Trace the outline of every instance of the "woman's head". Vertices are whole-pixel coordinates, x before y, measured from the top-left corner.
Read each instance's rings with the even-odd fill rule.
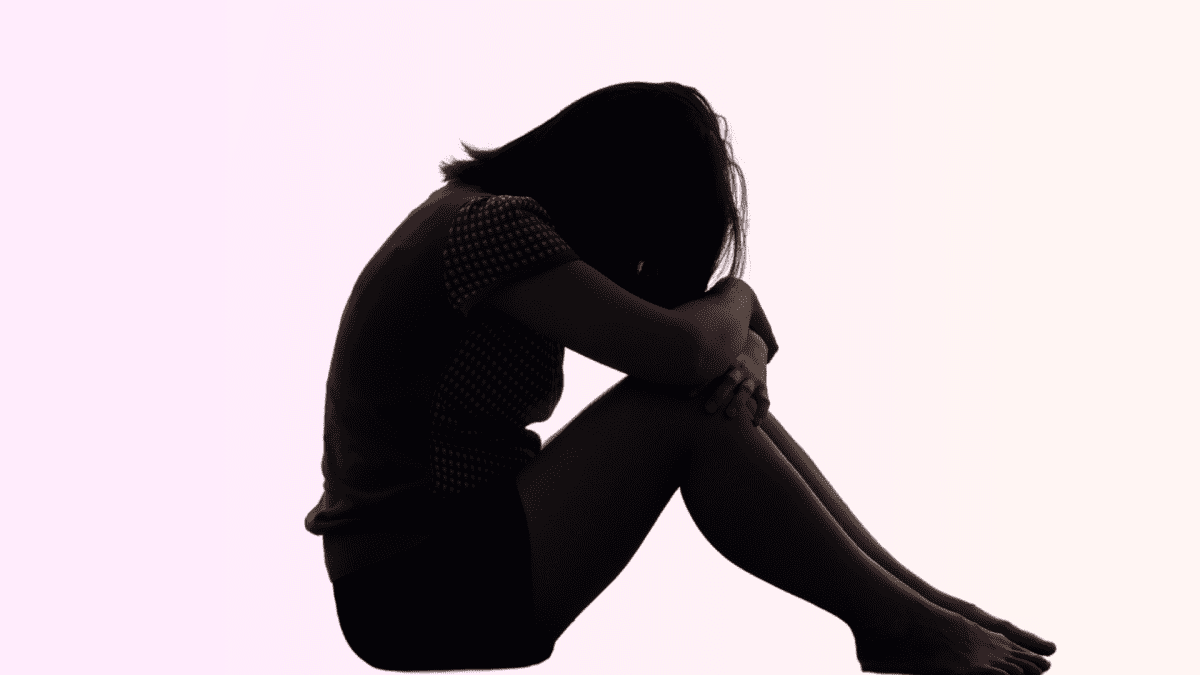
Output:
[[[491,193],[531,196],[546,208],[557,231],[584,260],[633,293],[664,306],[673,306],[701,295],[723,259],[730,260],[732,275],[741,274],[745,257],[745,182],[740,168],[733,159],[724,121],[697,90],[675,83],[624,83],[600,89],[578,100],[529,133],[497,149],[483,150],[463,144],[470,159],[442,163],[444,178],[477,186]]]

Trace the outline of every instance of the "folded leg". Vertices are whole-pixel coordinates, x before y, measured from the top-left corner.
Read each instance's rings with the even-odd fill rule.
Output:
[[[746,419],[704,414],[695,401],[679,401],[660,388],[627,378],[592,404],[547,444],[541,455],[522,471],[517,480],[530,524],[535,612],[548,632],[558,636],[625,567],[677,487],[701,533],[724,556],[748,572],[843,619],[853,631],[863,668],[895,673],[1035,675],[1050,665],[1042,658],[924,599],[863,553],[770,438]]]

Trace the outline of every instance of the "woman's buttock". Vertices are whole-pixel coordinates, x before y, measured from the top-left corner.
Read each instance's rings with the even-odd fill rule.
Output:
[[[359,570],[333,582],[340,624],[351,648],[368,664],[386,670],[444,670],[468,668],[511,668],[532,665],[548,658],[554,646],[539,630],[534,620],[528,530],[523,506],[514,479],[494,481],[457,501],[434,536],[414,549]]]

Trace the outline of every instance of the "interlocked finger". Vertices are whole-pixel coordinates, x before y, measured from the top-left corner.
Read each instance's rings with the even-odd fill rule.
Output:
[[[1004,671],[1009,675],[1023,675],[1022,668],[1018,665],[1006,660],[1001,660],[995,663],[995,667],[996,667]]]
[[[1023,675],[1038,675],[1048,668],[1048,662],[1045,668],[1019,654],[1015,654],[1005,660],[1016,665],[1020,668]]]
[[[767,385],[764,383],[758,387],[754,393],[754,397],[752,400],[756,405],[753,417],[753,422],[754,426],[759,426],[767,414],[770,404],[767,389]]]
[[[746,411],[750,414],[751,418],[753,423],[757,426],[753,421],[757,419],[758,417],[757,413],[758,409],[758,405],[756,399],[752,397],[746,401]]]
[[[1021,648],[1019,652],[1012,657],[1025,663],[1031,663],[1041,672],[1049,669],[1051,664],[1047,659],[1025,648]]]
[[[1031,663],[1029,663],[1013,656],[1010,656],[1004,659],[1004,662],[1016,668],[1016,675],[1040,675],[1044,671]]]
[[[749,373],[742,367],[738,366],[730,369],[724,377],[720,385],[710,398],[706,405],[707,412],[711,414],[715,412],[728,404],[735,391],[745,379],[749,378]]]
[[[740,382],[735,396],[733,400],[726,409],[726,414],[728,418],[733,418],[737,416],[739,412],[747,409],[747,403],[751,398],[758,386],[758,379],[748,376]]]

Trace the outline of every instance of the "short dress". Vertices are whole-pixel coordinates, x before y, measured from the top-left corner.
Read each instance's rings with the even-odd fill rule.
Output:
[[[306,518],[306,530],[322,535],[340,623],[349,646],[368,664],[384,670],[435,670],[513,668],[536,664],[550,657],[555,642],[534,621],[529,540],[526,515],[514,480],[518,471],[541,452],[541,439],[525,426],[549,418],[563,391],[563,347],[480,302],[502,286],[579,258],[551,227],[549,215],[529,197],[493,195],[451,185],[436,192],[401,224],[361,273],[342,317],[327,386],[322,499]]]

